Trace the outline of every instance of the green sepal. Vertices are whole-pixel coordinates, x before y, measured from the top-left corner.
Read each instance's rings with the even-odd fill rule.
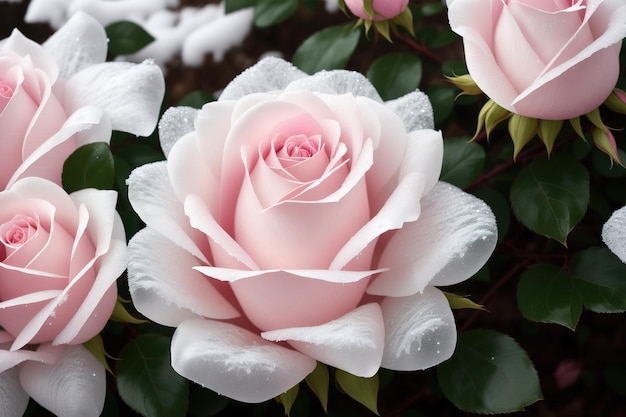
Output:
[[[608,128],[603,129],[595,127],[592,132],[593,141],[596,147],[608,155],[611,161],[611,165],[615,162],[623,166],[620,160],[615,140],[612,134]]]
[[[306,377],[305,381],[309,387],[318,398],[325,412],[327,412],[328,401],[329,383],[330,380],[328,367],[319,361],[316,367],[311,374]]]
[[[501,122],[512,116],[514,114],[494,102],[486,114],[485,122],[485,126],[487,137],[488,137],[496,126]]]
[[[129,303],[129,301],[125,300],[118,296],[117,301],[115,305],[110,320],[124,323],[139,324],[146,323],[146,320],[138,319],[134,317],[128,312],[124,306],[125,303]]]
[[[276,400],[283,405],[284,409],[286,415],[289,416],[292,407],[297,397],[299,390],[299,384],[297,384],[285,392],[276,397]]]
[[[457,87],[463,91],[456,97],[463,95],[479,95],[483,93],[482,91],[474,81],[470,74],[467,74],[459,76],[446,76],[447,79]]]
[[[626,102],[623,100],[626,100],[626,92],[616,87],[603,104],[612,111],[618,113],[622,114],[626,114]],[[625,98],[621,100],[620,95]]]
[[[376,31],[382,35],[385,39],[391,43],[392,43],[392,41],[390,35],[390,24],[389,20],[382,20],[378,21],[373,21],[373,25]]]
[[[570,124],[576,133],[583,141],[587,142],[587,140],[582,129],[580,118],[581,117],[577,117],[575,118],[569,119]]]
[[[112,376],[113,372],[106,361],[106,357],[111,357],[107,355],[104,347],[102,338],[100,334],[97,335],[82,344],[103,366]]]
[[[442,291],[446,298],[449,304],[452,309],[464,309],[466,308],[487,311],[487,309],[482,305],[476,303],[466,297],[444,291]]]
[[[482,130],[484,126],[487,114],[490,108],[496,103],[489,99],[481,108],[479,112],[476,130],[474,136],[469,140],[470,142],[474,141]],[[489,135],[486,136],[489,138]]]
[[[602,120],[601,119],[599,108],[595,108],[595,109],[584,115],[595,127],[602,129],[607,129]]]
[[[370,20],[373,20],[375,16],[375,11],[373,7],[373,0],[363,0],[363,10]]]
[[[548,155],[550,155],[557,137],[561,130],[563,125],[563,120],[546,120],[540,119],[538,125],[538,134],[540,138],[544,144],[546,148]]]
[[[516,159],[519,153],[523,148],[537,133],[539,123],[537,119],[527,117],[516,114],[513,114],[509,120],[508,129],[514,145],[514,150],[513,159]]]
[[[397,16],[392,19],[392,28],[395,32],[395,27],[401,27],[405,29],[414,37],[416,36],[413,25],[413,16],[411,11],[409,7],[406,7],[401,14]]]
[[[337,369],[335,373],[335,379],[341,389],[352,398],[366,407],[377,415],[380,415],[377,409],[377,402],[379,383],[378,374],[375,375],[369,378],[359,377],[342,370]]]

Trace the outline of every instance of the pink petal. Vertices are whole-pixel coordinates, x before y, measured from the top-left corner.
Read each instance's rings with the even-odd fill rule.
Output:
[[[0,416],[22,416],[27,408],[29,400],[29,396],[23,389],[19,380],[18,369],[16,366],[0,373]]]
[[[382,367],[393,370],[402,371],[410,371],[426,369],[436,365],[450,358],[455,349],[457,337],[457,333],[453,314],[446,298],[441,291],[433,287],[426,287],[422,293],[402,298],[386,297],[381,304],[386,333],[384,354],[382,361]]]
[[[38,68],[48,75],[51,84],[55,83],[59,75],[59,70],[55,58],[45,49],[39,44],[27,38],[18,30],[14,29],[9,37],[5,39],[0,47],[1,50],[12,51],[22,56],[29,56],[29,59],[32,60],[34,67]]]
[[[371,377],[379,370],[383,352],[385,333],[382,314],[379,305],[374,302],[357,308],[341,317],[319,326],[289,328],[260,333],[264,339],[276,342],[286,341],[296,349],[306,355],[326,364],[343,370],[357,376],[366,377]]]
[[[35,350],[23,350],[11,351],[0,347],[0,374],[26,361],[33,361],[48,364],[53,364],[59,359],[65,350],[65,346],[53,346],[50,344],[42,344]],[[5,334],[6,336],[6,332],[1,332]]]
[[[392,236],[384,249],[378,267],[390,268],[375,279],[367,290],[370,294],[400,297],[412,295],[422,291],[428,285],[451,285],[468,279],[484,265],[494,249],[497,241],[497,232],[495,218],[489,207],[481,200],[447,183],[439,183],[422,201],[422,213],[417,221],[406,224]]]
[[[230,324],[207,320],[189,320],[182,323],[176,331],[172,340],[172,367],[181,375],[220,394],[239,401],[250,403],[259,403],[278,396],[303,380],[316,366],[315,360],[298,352],[267,341],[256,334]]]

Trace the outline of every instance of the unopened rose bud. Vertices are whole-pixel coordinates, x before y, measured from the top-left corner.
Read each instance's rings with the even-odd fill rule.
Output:
[[[403,13],[408,5],[409,0],[345,0],[345,4],[350,11],[356,16],[366,20],[372,20],[376,21],[393,19]]]

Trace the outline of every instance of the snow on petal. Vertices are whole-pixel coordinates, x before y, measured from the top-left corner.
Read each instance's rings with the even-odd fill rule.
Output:
[[[19,378],[24,389],[32,398],[45,408],[58,416],[71,417],[98,417],[103,410],[106,391],[106,372],[102,364],[85,348],[81,345],[68,346],[61,358],[55,363],[51,365],[35,362],[26,362],[21,365]]]
[[[422,200],[422,213],[417,221],[406,225],[394,234],[383,251],[378,267],[388,267],[388,271],[382,273],[375,279],[367,290],[370,294],[400,297],[422,292],[427,285],[451,285],[466,280],[476,273],[487,261],[494,249],[497,241],[496,221],[491,209],[481,200],[449,184],[441,182]]]
[[[320,71],[308,77],[295,80],[285,87],[285,91],[296,90],[306,90],[321,93],[340,95],[349,93],[360,96],[367,97],[380,103],[382,100],[380,96],[369,80],[363,74],[354,71],[340,70],[333,70],[329,71]]]
[[[231,324],[208,320],[190,320],[182,323],[177,329],[172,340],[171,351],[173,368],[184,377],[229,398],[248,403],[258,403],[274,398],[302,381],[316,366],[315,360],[294,350],[266,341],[258,335]]]
[[[456,347],[457,332],[452,311],[444,294],[434,287],[427,287],[422,293],[407,297],[386,297],[381,304],[386,331],[384,355],[382,361],[382,367],[393,370],[402,371],[409,371],[426,369],[436,365],[450,358]]]
[[[129,243],[128,252],[128,278],[129,288],[134,304],[138,311],[158,323],[168,326],[176,326],[185,320],[204,317],[218,319],[228,319],[237,317],[239,313],[200,272],[192,269],[200,263],[194,256],[150,228],[145,228],[134,235]],[[175,262],[167,261],[175,258]]]
[[[379,305],[375,303],[371,303],[359,307],[339,318],[318,326],[289,328],[260,333],[264,339],[277,342],[286,341],[299,351],[323,363],[343,370],[357,376],[366,377],[371,377],[379,370],[383,352],[385,333],[382,314]]]
[[[626,205],[613,213],[604,225],[602,231],[602,239],[607,246],[622,262],[626,263]]]
[[[414,91],[396,99],[385,102],[385,105],[398,115],[403,122],[408,132],[424,129],[434,129],[434,116],[431,103],[427,95],[420,91]]]
[[[22,416],[27,408],[29,400],[29,396],[23,389],[20,383],[18,374],[18,370],[17,366],[0,373],[0,416]]]
[[[410,131],[404,158],[400,170],[400,176],[401,178],[411,172],[419,172],[424,176],[425,182],[423,195],[426,195],[437,183],[441,172],[443,157],[443,138],[441,132],[429,129]]]
[[[194,131],[194,122],[200,110],[190,107],[180,106],[178,107],[171,107],[166,110],[160,120],[158,126],[160,144],[166,158],[175,143],[183,136]]]

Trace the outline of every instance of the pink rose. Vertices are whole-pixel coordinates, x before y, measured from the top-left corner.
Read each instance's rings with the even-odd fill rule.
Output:
[[[550,120],[565,120],[583,115],[596,108],[609,96],[617,81],[620,66],[619,55],[622,40],[626,35],[626,4],[620,0],[561,0],[555,1],[533,0],[448,0],[450,27],[463,37],[467,67],[476,84],[495,102],[509,111],[528,117]]]
[[[63,161],[81,145],[98,141],[109,142],[112,128],[147,137],[152,131],[157,121],[164,90],[162,71],[155,65],[105,62],[107,51],[107,37],[103,27],[94,19],[83,13],[77,13],[42,45],[29,40],[16,30],[0,45],[0,130],[2,134],[0,149],[2,160],[0,167],[0,190],[8,187],[20,178],[35,176],[49,179],[60,184]]]
[[[67,404],[64,396],[51,396],[52,390],[42,388],[42,384],[64,384],[46,377],[59,362],[67,361],[65,345],[79,345],[95,336],[103,329],[113,310],[117,296],[116,279],[125,271],[125,234],[121,220],[115,210],[118,195],[113,191],[87,189],[68,194],[56,184],[40,178],[31,177],[20,180],[0,194],[0,376],[24,388],[26,397],[30,396],[58,415],[98,415],[80,408],[97,397],[104,399],[104,393],[97,392]],[[87,374],[72,381],[67,377],[66,386],[55,389],[73,389],[74,384],[80,385],[94,373],[100,373],[101,364],[92,357],[91,361],[99,365]],[[3,404],[16,405],[23,397],[5,398],[0,390],[0,400]],[[77,352],[83,347],[68,350],[73,355],[86,356]],[[19,370],[8,372],[21,363]],[[82,366],[90,362],[86,359],[81,361]],[[73,407],[78,407],[78,411],[70,413]],[[83,389],[75,395],[85,394]],[[34,352],[32,345],[40,348]]]
[[[406,8],[408,6],[409,0],[372,0],[372,6],[375,13],[373,20],[383,20],[392,19],[402,13]],[[365,0],[344,0],[345,4],[352,13],[356,16],[366,20],[372,20],[365,11],[363,5]]]
[[[456,341],[455,321],[444,294],[433,285],[448,285],[467,279],[484,264],[496,244],[494,215],[482,201],[438,180],[442,161],[442,137],[432,129],[432,111],[426,95],[416,92],[385,104],[362,74],[345,71],[320,72],[310,77],[279,58],[267,58],[237,77],[224,91],[217,102],[207,103],[200,111],[182,107],[168,110],[160,121],[160,137],[168,160],[136,168],[128,181],[131,204],[148,226],[133,237],[129,245],[129,287],[137,310],[156,322],[177,328],[171,346],[173,368],[180,374],[226,396],[246,402],[260,402],[278,395],[306,378],[319,361],[359,376],[370,377],[381,367],[398,370],[425,369],[451,357]]]

